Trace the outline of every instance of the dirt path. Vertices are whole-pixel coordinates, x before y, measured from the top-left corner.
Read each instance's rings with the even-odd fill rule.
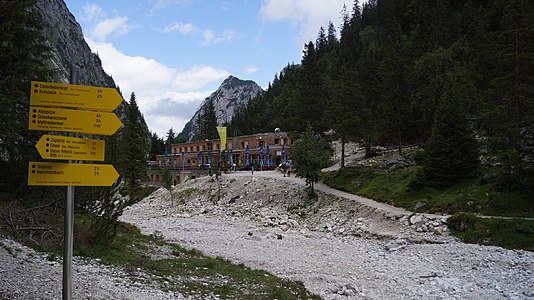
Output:
[[[331,188],[321,183],[316,183],[315,188],[320,191],[340,197],[352,200],[369,207],[378,209],[390,214],[394,215],[403,216],[407,216],[412,214],[412,213],[401,208],[399,208],[383,203],[377,202],[373,200],[355,195]],[[253,176],[266,178],[271,178],[279,180],[282,180],[305,186],[305,180],[294,176],[290,177],[284,177],[283,174],[277,171],[264,171],[260,172],[256,172],[252,176],[249,172],[240,172],[225,174],[225,176],[234,176],[249,177]]]

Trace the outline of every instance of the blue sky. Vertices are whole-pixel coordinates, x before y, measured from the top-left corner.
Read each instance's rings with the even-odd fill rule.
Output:
[[[202,100],[211,94],[230,74],[245,80],[253,80],[264,88],[287,63],[300,63],[304,43],[316,39],[320,26],[327,27],[330,20],[339,28],[341,12],[344,4],[351,11],[353,0],[149,0],[142,1],[122,0],[65,0],[68,7],[82,27],[85,39],[93,51],[99,55],[106,71],[121,89],[126,100],[135,92],[139,106],[152,132],[163,138],[170,127],[179,132],[197,109]]]

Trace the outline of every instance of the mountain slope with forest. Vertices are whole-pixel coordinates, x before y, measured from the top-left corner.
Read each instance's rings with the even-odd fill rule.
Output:
[[[420,161],[424,168],[425,181],[434,185],[446,185],[463,176],[468,176],[486,166],[492,169],[488,176],[497,178],[503,185],[533,192],[534,169],[534,43],[534,2],[524,0],[464,1],[384,0],[370,0],[360,6],[357,0],[349,12],[347,8],[341,13],[342,25],[338,32],[331,22],[328,28],[320,28],[316,41],[306,43],[301,64],[287,66],[274,80],[266,92],[238,111],[228,127],[242,134],[267,131],[278,126],[286,131],[303,132],[308,123],[318,132],[333,130],[342,144],[351,141],[364,145],[368,156],[373,154],[373,147],[378,145],[398,147],[400,155],[405,145],[424,145],[424,152]]]

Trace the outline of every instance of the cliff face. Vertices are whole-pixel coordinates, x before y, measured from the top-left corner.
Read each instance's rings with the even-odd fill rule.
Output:
[[[36,10],[43,16],[50,45],[53,50],[53,56],[50,62],[53,68],[55,68],[59,77],[57,81],[61,83],[69,83],[72,66],[78,66],[78,84],[85,85],[108,87],[116,87],[114,80],[103,70],[101,61],[97,55],[91,52],[90,48],[85,41],[81,27],[62,0],[38,0],[35,6]]]
[[[191,120],[184,126],[184,128],[178,137],[185,138],[190,141],[195,139],[194,130],[197,126],[199,117],[205,105],[212,99],[215,107],[218,125],[231,121],[231,120],[238,108],[245,105],[253,98],[264,91],[254,81],[248,80],[242,80],[234,76],[230,76],[226,79],[225,79],[218,89],[203,101]]]
[[[35,8],[43,18],[48,41],[52,50],[52,57],[49,63],[56,71],[57,77],[54,81],[60,83],[70,83],[71,75],[74,66],[77,70],[77,84],[81,85],[117,88],[112,77],[106,73],[102,67],[102,63],[97,54],[93,53],[84,38],[81,27],[69,10],[63,0],[38,0],[35,5]],[[125,120],[125,110],[127,102],[123,101],[115,111],[118,116],[121,120]],[[144,118],[140,120],[148,133],[149,130]],[[130,95],[122,95],[128,100]]]

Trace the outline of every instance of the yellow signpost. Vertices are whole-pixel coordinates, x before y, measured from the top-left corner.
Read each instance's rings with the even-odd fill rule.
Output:
[[[32,81],[31,84],[32,86],[30,96],[30,105],[43,106],[62,107],[79,108],[88,110],[113,111],[123,100],[121,96],[115,88],[108,88],[67,84],[63,84],[46,82]]]
[[[36,147],[43,159],[79,160],[104,161],[105,147],[105,140],[99,140],[50,135],[43,135],[36,145]]]
[[[71,277],[73,240],[74,191],[76,186],[112,186],[119,176],[113,165],[95,164],[76,164],[75,160],[88,160],[103,161],[105,142],[100,140],[85,139],[50,135],[44,135],[35,146],[44,159],[62,159],[74,161],[74,163],[29,162],[28,171],[28,186],[67,186],[67,198],[65,204],[63,278],[63,299],[72,299],[72,281]],[[118,130],[122,123],[114,113],[110,113],[122,102],[122,96],[113,88],[108,88],[32,81],[30,95],[29,130],[53,131],[107,135],[112,135]],[[71,82],[76,84],[79,68],[72,66]]]
[[[28,170],[28,185],[45,186],[110,186],[116,181],[119,176],[113,165],[99,164],[76,164],[62,163],[40,162],[30,162]]]
[[[29,119],[29,130],[53,131],[83,133],[105,135],[112,135],[118,130],[122,123],[114,113],[89,111],[57,108],[30,106]]]

